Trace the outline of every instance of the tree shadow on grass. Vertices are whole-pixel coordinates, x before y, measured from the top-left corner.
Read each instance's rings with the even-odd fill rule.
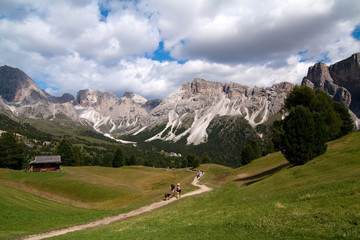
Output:
[[[286,163],[281,165],[265,171],[254,175],[236,179],[233,181],[238,182],[243,182],[244,187],[245,186],[255,183],[264,179],[278,172],[283,169],[288,168],[292,166],[292,164],[288,163]]]

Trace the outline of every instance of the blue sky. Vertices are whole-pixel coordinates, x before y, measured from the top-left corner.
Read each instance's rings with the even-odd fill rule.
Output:
[[[49,93],[57,96],[67,92],[75,95],[77,91],[87,88],[113,92],[120,96],[126,91],[131,91],[148,98],[164,98],[181,87],[183,82],[189,82],[198,77],[212,81],[241,83],[250,86],[267,86],[284,81],[299,83],[309,67],[319,60],[331,64],[360,51],[360,0],[305,0],[301,1],[285,0],[266,1],[236,0],[232,1],[184,0],[180,1],[156,0],[119,1],[115,0],[52,1],[2,0],[0,4],[0,65],[8,65],[19,68],[25,72]]]

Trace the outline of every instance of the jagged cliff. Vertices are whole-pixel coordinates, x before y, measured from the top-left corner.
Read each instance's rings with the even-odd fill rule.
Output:
[[[250,87],[235,83],[224,84],[217,82],[212,82],[197,78],[190,83],[184,83],[180,90],[170,95],[158,106],[150,112],[149,116],[142,121],[140,132],[149,127],[157,125],[166,121],[166,126],[154,136],[146,141],[151,141],[156,139],[177,141],[186,136],[188,144],[199,144],[207,141],[208,134],[207,129],[211,121],[218,116],[243,116],[253,127],[266,121],[271,116],[277,113],[281,108],[285,98],[294,86],[290,83],[280,83],[266,88]]]
[[[209,127],[216,118],[225,116],[232,117],[243,117],[254,128],[279,112],[287,95],[293,88],[293,84],[284,82],[268,87],[250,87],[235,83],[227,83],[213,82],[202,79],[196,78],[191,82],[184,83],[180,89],[163,100],[148,100],[136,94],[127,92],[120,98],[110,92],[101,92],[97,90],[80,90],[75,98],[70,94],[65,94],[61,97],[54,97],[39,88],[36,83],[21,70],[3,65],[0,69],[0,109],[18,116],[53,120],[59,114],[66,116],[74,121],[85,121],[98,131],[105,133],[117,133],[121,135],[135,136],[145,131],[151,132],[146,141],[160,140],[167,141],[177,141],[186,139],[185,143],[197,145],[206,142],[209,136]],[[356,116],[360,118],[360,53],[356,53],[349,58],[328,67],[323,63],[318,63],[309,68],[307,76],[303,79],[302,83],[315,88],[321,88],[328,92],[334,99],[341,102],[352,110]]]
[[[77,93],[76,101],[77,105],[75,107],[79,117],[89,121],[97,131],[101,131],[105,133],[122,131],[136,127],[142,119],[148,115],[146,109],[142,107],[147,101],[146,99],[136,94],[125,92],[124,97],[120,98],[110,92],[106,92],[104,93],[97,90],[93,90],[85,89],[87,90],[82,90]]]
[[[350,57],[332,65],[328,66],[324,63],[317,63],[313,66],[308,69],[307,76],[303,77],[302,84],[314,88],[319,88],[325,90],[334,100],[342,103],[352,111],[355,120],[359,126],[358,118],[360,118],[360,53],[355,53]]]
[[[74,97],[70,94],[65,94],[61,97],[54,97],[39,88],[35,82],[21,70],[7,66],[2,66],[0,69],[0,95],[2,99],[2,108],[5,110],[10,111],[14,114],[32,118],[50,119],[55,117],[58,113],[64,114],[75,121],[78,119],[77,115],[73,107],[73,103]]]

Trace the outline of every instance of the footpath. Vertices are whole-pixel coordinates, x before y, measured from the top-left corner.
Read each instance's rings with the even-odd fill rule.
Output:
[[[149,212],[156,209],[171,203],[177,200],[179,200],[175,198],[170,199],[165,201],[164,200],[133,210],[129,212],[103,218],[95,221],[80,225],[73,226],[71,227],[38,234],[22,238],[22,239],[27,240],[38,240],[52,237],[66,234],[72,232],[79,231],[87,229],[106,225],[123,220],[130,217],[142,214],[142,213]],[[213,190],[205,185],[199,185],[199,179],[195,176],[194,180],[192,181],[192,185],[200,188],[182,195],[181,198],[182,198],[196,195]]]

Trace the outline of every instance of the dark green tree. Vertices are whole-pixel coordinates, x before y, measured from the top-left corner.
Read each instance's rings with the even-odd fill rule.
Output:
[[[198,157],[193,154],[189,154],[188,156],[187,154],[187,160],[189,164],[189,167],[197,168],[200,164],[200,161]]]
[[[274,146],[274,151],[280,151],[281,139],[281,137],[283,133],[283,121],[281,121],[277,120],[273,122],[271,128],[271,141],[273,142]]]
[[[181,163],[181,167],[184,168],[189,167],[190,166],[188,160],[188,158],[186,157],[184,157]]]
[[[242,148],[241,153],[241,163],[242,165],[246,165],[247,164],[253,160],[258,158],[261,157],[261,154],[257,141],[253,139],[248,139],[248,141],[246,145]]]
[[[324,91],[320,89],[316,89],[315,92],[316,99],[315,100],[311,106],[304,106],[307,107],[311,110],[310,111],[319,113],[321,117],[322,117],[328,129],[329,137],[330,140],[336,139],[338,137],[342,123],[341,119],[338,115],[334,109],[334,102],[330,96]]]
[[[252,158],[251,157],[253,149],[252,149],[251,145],[247,144],[244,146],[243,147],[241,151],[241,161],[240,161],[242,165],[245,165],[251,162]]]
[[[272,140],[271,140],[266,143],[264,155],[266,155],[274,152],[275,150],[274,145]]]
[[[207,152],[205,152],[202,156],[201,160],[201,164],[211,163],[211,160]]]
[[[353,129],[353,122],[348,111],[345,106],[336,102],[324,91],[320,89],[314,90],[306,86],[295,86],[293,90],[289,94],[286,100],[285,99],[284,110],[289,113],[292,108],[300,105],[308,108],[311,112],[315,112],[319,113],[326,125],[329,140],[335,139],[346,134]],[[274,144],[276,149],[277,145],[276,138],[277,134],[273,132],[275,139]]]
[[[137,157],[136,162],[137,165],[144,165],[144,159],[141,157]]]
[[[74,154],[72,144],[66,139],[62,139],[55,149],[55,152],[56,154],[61,156],[61,160],[63,165],[69,166],[73,166],[76,164],[76,160]]]
[[[102,165],[103,166],[108,167],[112,167],[114,156],[114,154],[110,152],[106,152],[108,153],[105,153],[103,158]]]
[[[128,166],[132,165],[136,165],[136,156],[135,155],[131,155],[129,159],[128,160],[127,165],[130,165]]]
[[[345,135],[352,131],[354,131],[355,127],[355,125],[351,117],[348,109],[341,103],[337,102],[333,102],[333,105],[334,109],[340,118],[342,122],[340,130],[338,137],[344,136]]]
[[[120,148],[117,148],[114,156],[112,166],[115,168],[120,167],[125,165],[125,155],[123,149],[119,147]]]
[[[327,128],[322,118],[319,114],[313,113],[307,108],[301,105],[293,108],[285,119],[283,125],[283,131],[281,145],[281,151],[288,161],[296,165],[301,165],[312,159],[316,156],[321,154],[326,151]]]
[[[295,86],[293,90],[289,93],[286,100],[285,99],[284,108],[288,113],[292,109],[290,108],[300,105],[310,108],[313,104],[316,98],[314,90],[309,87],[305,86]]]
[[[74,165],[76,166],[80,166],[84,165],[85,161],[84,163],[84,155],[82,151],[79,147],[75,146],[73,146],[73,153],[75,161]]]
[[[1,168],[22,169],[23,164],[24,160],[24,144],[18,140],[16,136],[13,132],[9,131],[10,132],[4,132],[0,137],[0,166]]]

